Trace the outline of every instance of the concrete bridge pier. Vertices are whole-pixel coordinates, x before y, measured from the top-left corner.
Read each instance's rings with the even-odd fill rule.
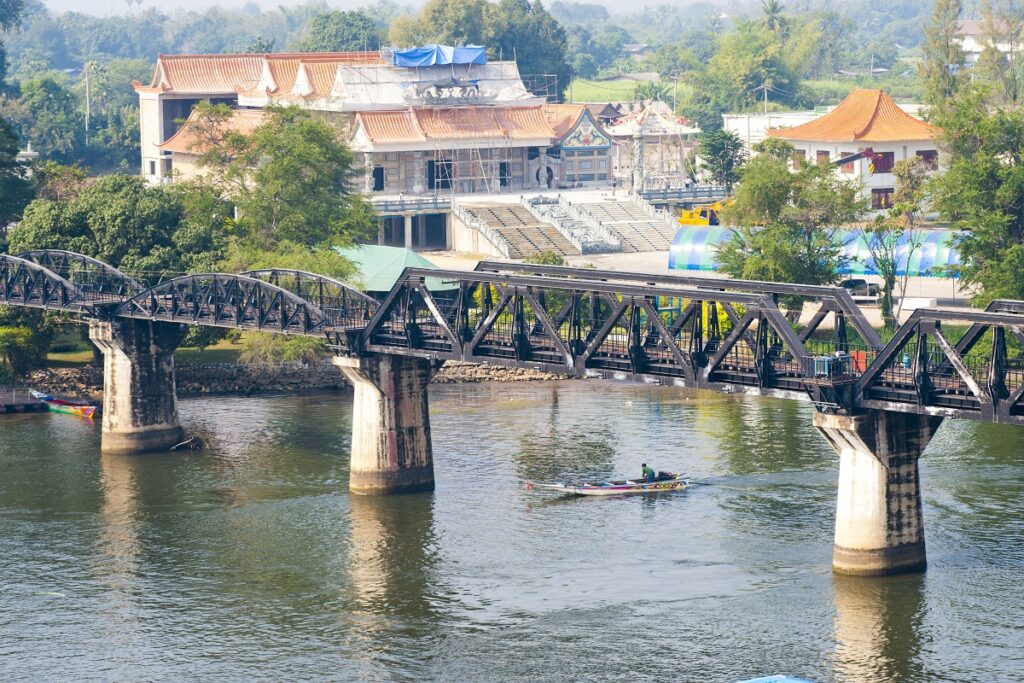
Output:
[[[355,493],[383,495],[435,490],[429,420],[428,385],[436,367],[432,361],[420,358],[383,354],[361,358],[335,357],[334,362],[355,389],[350,472],[350,490]]]
[[[833,564],[835,574],[877,576],[925,570],[927,562],[918,465],[918,460],[944,418],[875,410],[870,410],[865,414],[853,416],[814,414],[814,425],[840,456],[840,464]]]
[[[89,337],[102,351],[104,358],[104,386],[101,445],[102,452],[120,454],[166,450],[184,439],[178,416],[173,353],[183,338],[186,330],[184,325],[116,317],[113,321],[90,321]]]

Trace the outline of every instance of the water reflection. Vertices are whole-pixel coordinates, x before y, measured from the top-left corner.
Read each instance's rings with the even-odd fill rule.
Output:
[[[410,651],[401,652],[410,640],[424,647],[427,640],[438,635],[437,623],[444,617],[439,608],[444,598],[434,577],[437,560],[437,540],[434,532],[433,493],[394,497],[352,496],[349,501],[350,550],[348,560],[348,599],[344,600],[344,618],[351,626],[346,644],[352,658],[364,667],[362,679],[375,679],[381,675],[380,665],[408,656],[397,669],[408,671],[409,667],[419,665]]]
[[[833,576],[835,615],[835,672],[837,681],[886,683],[921,679],[921,636],[924,617],[924,575],[908,575],[884,579]]]
[[[100,458],[100,484],[102,499],[99,511],[100,527],[97,538],[98,551],[93,560],[92,571],[96,582],[107,587],[102,596],[107,619],[103,621],[104,639],[115,648],[130,647],[142,625],[136,598],[143,592],[138,570],[140,559],[140,515],[138,471],[141,461],[137,456],[102,454]]]

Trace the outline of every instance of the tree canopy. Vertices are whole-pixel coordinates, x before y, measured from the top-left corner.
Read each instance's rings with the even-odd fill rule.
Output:
[[[734,203],[723,212],[723,219],[736,227],[733,238],[719,248],[718,259],[721,270],[737,278],[815,284],[829,284],[836,282],[843,259],[841,248],[835,241],[835,230],[859,218],[865,209],[865,202],[859,198],[857,185],[838,178],[829,165],[801,164],[791,170],[788,161],[777,154],[760,154],[744,166],[740,173],[741,181]]]
[[[456,45],[475,44],[487,46],[489,59],[516,59],[521,75],[554,74],[560,86],[567,86],[571,73],[566,52],[567,38],[565,30],[538,0],[499,0],[494,3],[483,0],[430,0],[415,17],[392,22],[389,36],[392,43],[399,46],[408,46],[425,43],[440,43]]]
[[[746,152],[742,141],[735,133],[718,129],[702,134],[697,149],[697,153],[702,161],[702,168],[708,172],[714,182],[725,186],[730,190],[740,176],[740,169],[746,160]]]
[[[26,165],[17,160],[18,147],[17,140],[9,124],[0,117],[0,246],[2,246],[7,225],[17,219],[34,194],[32,186],[28,178]]]
[[[189,270],[198,263],[209,264],[218,259],[223,248],[223,238],[217,236],[230,210],[223,202],[198,202],[187,186],[148,186],[141,178],[116,174],[98,179],[67,200],[36,199],[26,207],[22,221],[9,232],[10,248],[15,252],[44,248],[66,249],[97,258],[115,267],[133,271],[178,272]]]
[[[992,107],[986,104],[988,96],[987,88],[968,87],[950,98],[936,122],[942,129],[941,143],[947,170],[930,181],[932,204],[944,219],[965,230],[957,242],[961,257],[961,274],[965,282],[982,288],[977,303],[984,304],[995,298],[1024,299],[1024,113],[1017,107]]]
[[[295,47],[302,52],[324,52],[378,50],[381,44],[380,29],[372,17],[364,10],[346,11],[334,11],[312,17],[307,24],[305,34]]]

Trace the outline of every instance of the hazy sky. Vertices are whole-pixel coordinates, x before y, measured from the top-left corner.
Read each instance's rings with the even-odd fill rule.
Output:
[[[128,6],[124,0],[44,0],[45,5],[53,11],[60,12],[71,10],[97,15],[126,14]],[[142,5],[132,5],[132,12],[160,6],[167,14],[176,9],[201,10],[214,5],[229,7],[237,7],[247,4],[247,0],[222,0],[218,2],[210,2],[206,0],[175,0],[169,3],[157,2],[157,0],[143,0]],[[374,4],[369,0],[329,0],[325,3],[333,8],[349,9]],[[249,0],[265,9],[274,8],[280,5],[288,6],[305,4],[306,0]],[[425,0],[403,0],[398,4],[421,5]]]

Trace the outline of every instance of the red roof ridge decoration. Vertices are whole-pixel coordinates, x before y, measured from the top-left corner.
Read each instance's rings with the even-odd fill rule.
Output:
[[[856,89],[831,111],[809,122],[790,128],[770,129],[766,132],[768,136],[789,140],[820,142],[860,142],[869,143],[923,141],[931,141],[937,136],[939,129],[909,114],[901,108],[883,90]]]

